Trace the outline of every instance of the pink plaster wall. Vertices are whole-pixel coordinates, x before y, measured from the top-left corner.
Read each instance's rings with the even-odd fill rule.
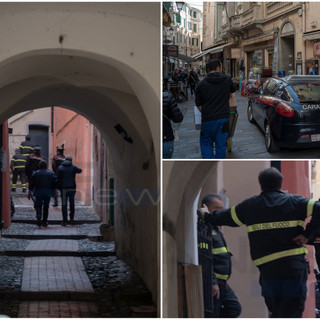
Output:
[[[64,154],[72,156],[73,164],[79,167],[83,170],[81,174],[77,174],[76,183],[77,181],[77,193],[76,198],[79,200],[84,201],[86,205],[90,205],[91,201],[91,132],[91,124],[89,120],[78,114],[70,110],[59,107],[54,107],[54,131],[51,135],[51,153],[52,155],[56,154],[56,146],[64,144],[65,150]]]
[[[289,193],[298,194],[306,198],[310,198],[310,188],[309,165],[309,161],[282,161],[281,171],[284,176],[283,185],[283,190],[288,190]],[[309,260],[311,273],[308,278],[307,285],[308,293],[304,311],[303,316],[305,318],[315,318],[315,278],[313,273],[314,265],[314,246],[306,246],[309,252],[306,258]]]

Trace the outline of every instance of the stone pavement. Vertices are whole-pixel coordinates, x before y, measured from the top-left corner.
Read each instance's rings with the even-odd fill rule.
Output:
[[[100,219],[91,207],[76,206],[75,225],[61,226],[61,211],[59,207],[49,207],[49,224],[47,228],[36,226],[35,214],[31,201],[27,200],[25,194],[18,192],[12,196],[16,209],[11,226],[3,231],[0,240],[0,313],[11,317],[32,318],[60,318],[127,317],[156,317],[156,311],[152,303],[151,295],[141,280],[130,267],[116,257],[114,243],[103,241],[99,231]]]
[[[232,139],[232,150],[226,154],[226,159],[316,159],[320,157],[320,148],[308,149],[287,149],[283,148],[274,153],[268,153],[266,150],[264,140],[264,135],[257,125],[249,123],[247,116],[247,107],[248,101],[247,97],[241,96],[239,91],[236,92],[237,110],[239,115],[234,135]],[[195,130],[193,108],[194,110],[194,97],[189,96],[189,100],[186,102],[178,104],[184,114],[184,118],[182,124],[173,124],[179,130],[179,140],[175,142],[174,147],[173,159],[201,159],[199,140],[200,134],[200,130]]]

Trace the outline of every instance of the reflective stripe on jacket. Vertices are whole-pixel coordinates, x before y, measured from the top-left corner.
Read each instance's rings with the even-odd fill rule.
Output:
[[[258,196],[252,197],[229,209],[217,211],[213,214],[206,214],[204,220],[214,225],[222,225],[237,226],[246,225],[250,244],[251,258],[256,266],[260,266],[264,264],[281,258],[298,255],[303,255],[307,253],[307,249],[303,246],[297,244],[291,240],[299,234],[303,233],[305,237],[309,238],[311,234],[317,230],[320,224],[320,203],[304,198],[300,196],[287,194],[280,191],[271,191],[267,192],[263,192]],[[304,220],[311,215],[313,217],[304,231]]]
[[[26,165],[26,157],[21,154],[18,153],[14,155],[13,156],[11,160],[10,167],[12,170],[17,169],[24,169]]]

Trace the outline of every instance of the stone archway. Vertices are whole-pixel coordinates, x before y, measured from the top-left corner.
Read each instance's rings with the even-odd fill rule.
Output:
[[[160,268],[159,247],[159,224],[160,216],[158,198],[160,180],[160,86],[159,67],[160,55],[160,3],[1,3],[0,7],[2,14],[0,21],[0,28],[7,31],[0,36],[4,50],[0,50],[0,123],[4,123],[9,117],[22,111],[50,106],[62,106],[77,112],[90,120],[100,131],[105,140],[109,144],[118,181],[117,186],[122,190],[132,190],[138,194],[131,203],[123,202],[118,208],[115,226],[118,230],[116,239],[117,253],[122,259],[129,263],[142,278],[152,293],[154,302],[159,305],[159,272]],[[133,143],[126,142],[114,127],[119,123],[132,139]],[[145,50],[145,39],[149,39],[150,50]]]

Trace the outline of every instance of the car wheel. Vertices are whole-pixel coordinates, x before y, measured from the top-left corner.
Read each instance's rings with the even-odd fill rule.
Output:
[[[279,148],[276,144],[272,135],[271,130],[269,123],[270,122],[266,122],[265,129],[265,143],[267,151],[271,153],[275,152],[279,150]]]
[[[255,120],[253,116],[252,106],[251,103],[249,103],[247,109],[247,113],[248,121],[251,123],[255,123]]]

